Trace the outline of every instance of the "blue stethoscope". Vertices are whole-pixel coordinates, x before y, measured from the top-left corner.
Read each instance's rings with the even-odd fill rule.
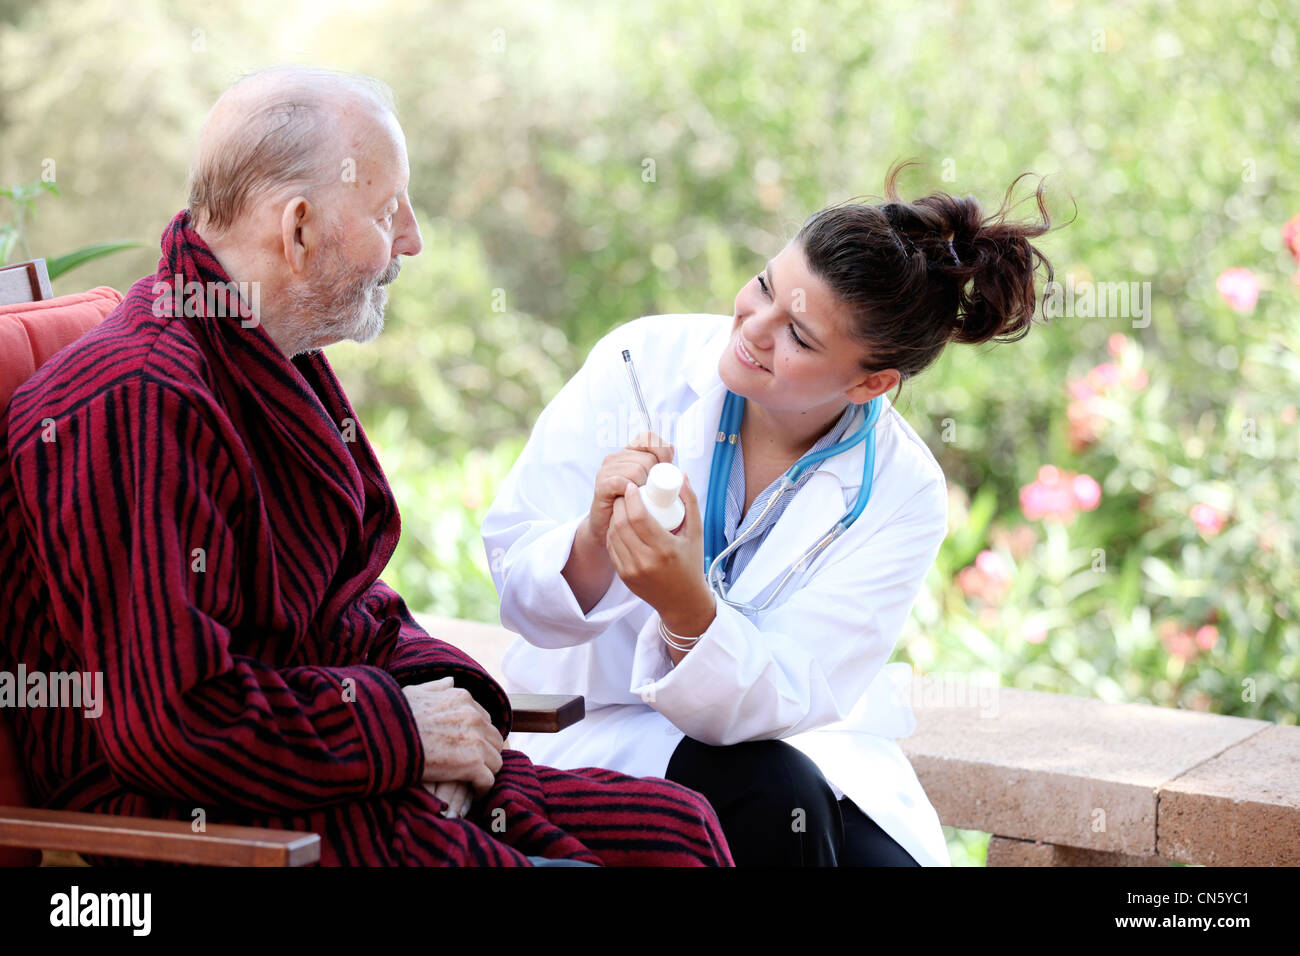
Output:
[[[704,523],[704,539],[706,576],[710,587],[722,602],[748,615],[759,613],[772,603],[794,573],[806,569],[810,560],[837,539],[861,514],[869,499],[872,485],[876,444],[874,429],[882,410],[882,398],[878,396],[867,403],[864,424],[850,436],[834,445],[802,457],[782,476],[780,486],[770,498],[758,519],[742,534],[726,546],[724,530],[726,492],[743,415],[745,399],[729,390],[724,402],[712,461]],[[727,599],[727,587],[720,566],[724,559],[745,541],[775,505],[808,468],[866,441],[862,483],[854,504],[829,531],[791,566],[769,598],[759,607]]]

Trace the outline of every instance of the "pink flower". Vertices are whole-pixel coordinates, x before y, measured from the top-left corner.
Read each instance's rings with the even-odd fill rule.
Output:
[[[1021,488],[1020,499],[1022,510],[1028,520],[1048,519],[1066,523],[1073,521],[1078,510],[1091,511],[1098,507],[1101,496],[1100,486],[1091,476],[1062,471],[1053,466],[1044,466],[1039,470],[1037,480]]]
[[[1010,529],[995,524],[990,530],[989,537],[993,544],[1009,553],[1018,561],[1023,561],[1032,550],[1036,542],[1036,536],[1032,527],[1022,524]]]
[[[1213,648],[1217,642],[1218,638],[1218,629],[1212,625],[1204,625],[1197,630],[1195,636],[1195,641],[1199,648],[1203,650],[1209,650]]]
[[[986,549],[978,555],[975,563],[960,570],[957,575],[957,585],[969,597],[976,597],[991,605],[1000,601],[1004,596],[1011,583],[1011,572],[1003,558],[995,552]]]
[[[1089,374],[1088,379],[1090,383],[1095,383],[1094,386],[1099,393],[1108,386],[1119,382],[1122,377],[1120,367],[1114,363],[1109,362],[1100,364],[1093,368]]]
[[[1086,402],[1094,398],[1099,393],[1087,379],[1077,379],[1068,381],[1067,386],[1070,397],[1077,402]]]
[[[1010,583],[1011,577],[1010,571],[1002,557],[995,552],[987,549],[980,552],[976,559],[975,566],[985,577],[991,583],[1002,586]]]
[[[1098,364],[1081,379],[1067,380],[1067,390],[1071,400],[1067,407],[1067,415],[1069,423],[1068,438],[1071,450],[1077,453],[1096,441],[1107,420],[1104,401],[1114,386],[1123,385],[1137,392],[1147,386],[1149,380],[1146,371],[1137,365],[1131,341],[1123,334],[1115,333],[1108,338],[1108,348],[1116,358],[1130,357],[1124,364],[1109,362]]]
[[[984,584],[983,576],[974,565],[962,568],[955,577],[961,591],[969,597],[978,597],[982,595]]]
[[[1260,289],[1259,281],[1249,269],[1237,267],[1226,270],[1219,275],[1216,284],[1218,292],[1227,304],[1236,311],[1244,313],[1252,311],[1256,304]]]
[[[1077,453],[1096,441],[1106,418],[1096,410],[1094,402],[1071,402],[1067,408],[1067,416],[1069,423],[1068,438],[1071,451]]]
[[[1072,489],[1077,506],[1080,510],[1091,511],[1097,509],[1101,496],[1101,489],[1098,483],[1091,476],[1084,474],[1074,476],[1072,483]]]
[[[1038,481],[1022,488],[1020,494],[1022,510],[1028,520],[1038,520],[1049,517],[1062,520],[1069,519],[1073,510],[1073,500],[1068,491],[1058,484],[1048,484]]]
[[[1221,531],[1226,519],[1226,515],[1211,505],[1204,503],[1196,503],[1190,510],[1190,516],[1198,529],[1205,537],[1213,537]]]
[[[1186,629],[1180,629],[1174,621],[1163,621],[1158,631],[1162,642],[1172,656],[1185,662],[1190,661],[1199,654],[1199,650],[1191,632]]]
[[[1300,264],[1300,214],[1296,214],[1282,227],[1282,236],[1285,244],[1295,260]]]

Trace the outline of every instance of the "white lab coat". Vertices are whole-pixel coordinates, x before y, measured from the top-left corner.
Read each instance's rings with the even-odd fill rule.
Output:
[[[711,746],[778,737],[810,756],[839,795],[846,795],[922,865],[950,865],[939,819],[896,740],[913,732],[909,664],[887,660],[948,529],[945,477],[926,444],[888,404],[877,425],[874,484],[868,507],[846,532],[791,581],[770,608],[752,618],[719,602],[716,619],[681,663],[673,667],[658,632],[656,614],[616,576],[605,596],[584,616],[562,573],[577,529],[589,512],[595,476],[604,459],[646,427],[629,387],[621,351],[629,348],[657,432],[674,444],[677,458],[703,505],[725,389],[716,367],[730,336],[732,316],[697,314],[645,316],[612,330],[594,347],[584,365],[547,406],[484,519],[482,533],[505,627],[520,635],[502,660],[510,692],[583,694],[588,716],[559,734],[511,734],[509,743],[539,763],[564,768],[600,766],[634,775],[662,777],[683,733]],[[865,447],[861,444],[822,463],[785,509],[729,592],[732,600],[749,601],[843,516],[861,483]]]

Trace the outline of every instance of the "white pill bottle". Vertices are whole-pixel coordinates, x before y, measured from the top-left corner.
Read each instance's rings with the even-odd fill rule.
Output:
[[[667,530],[675,534],[681,529],[685,518],[685,507],[680,497],[680,493],[683,483],[683,472],[676,466],[665,461],[654,465],[649,471],[646,484],[642,488],[642,498],[648,512]]]

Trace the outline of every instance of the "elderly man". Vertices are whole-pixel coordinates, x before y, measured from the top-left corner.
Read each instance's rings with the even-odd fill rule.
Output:
[[[385,476],[320,348],[345,338],[366,342],[381,332],[387,285],[422,244],[409,199],[405,142],[385,87],[370,80],[299,68],[279,68],[244,79],[220,97],[202,131],[189,206],[165,229],[158,272],[135,283],[120,308],[78,343],[55,356],[14,396],[0,432],[0,597],[7,654],[30,670],[102,672],[103,713],[95,720],[74,707],[15,710],[38,801],[46,807],[313,830],[323,835],[322,864],[526,864],[546,859],[611,865],[729,864],[731,859],[712,810],[699,794],[663,780],[642,780],[603,770],[562,771],[535,765],[502,743],[511,718],[505,693],[473,660],[418,628],[399,596],[377,578],[399,540],[399,516]]]

